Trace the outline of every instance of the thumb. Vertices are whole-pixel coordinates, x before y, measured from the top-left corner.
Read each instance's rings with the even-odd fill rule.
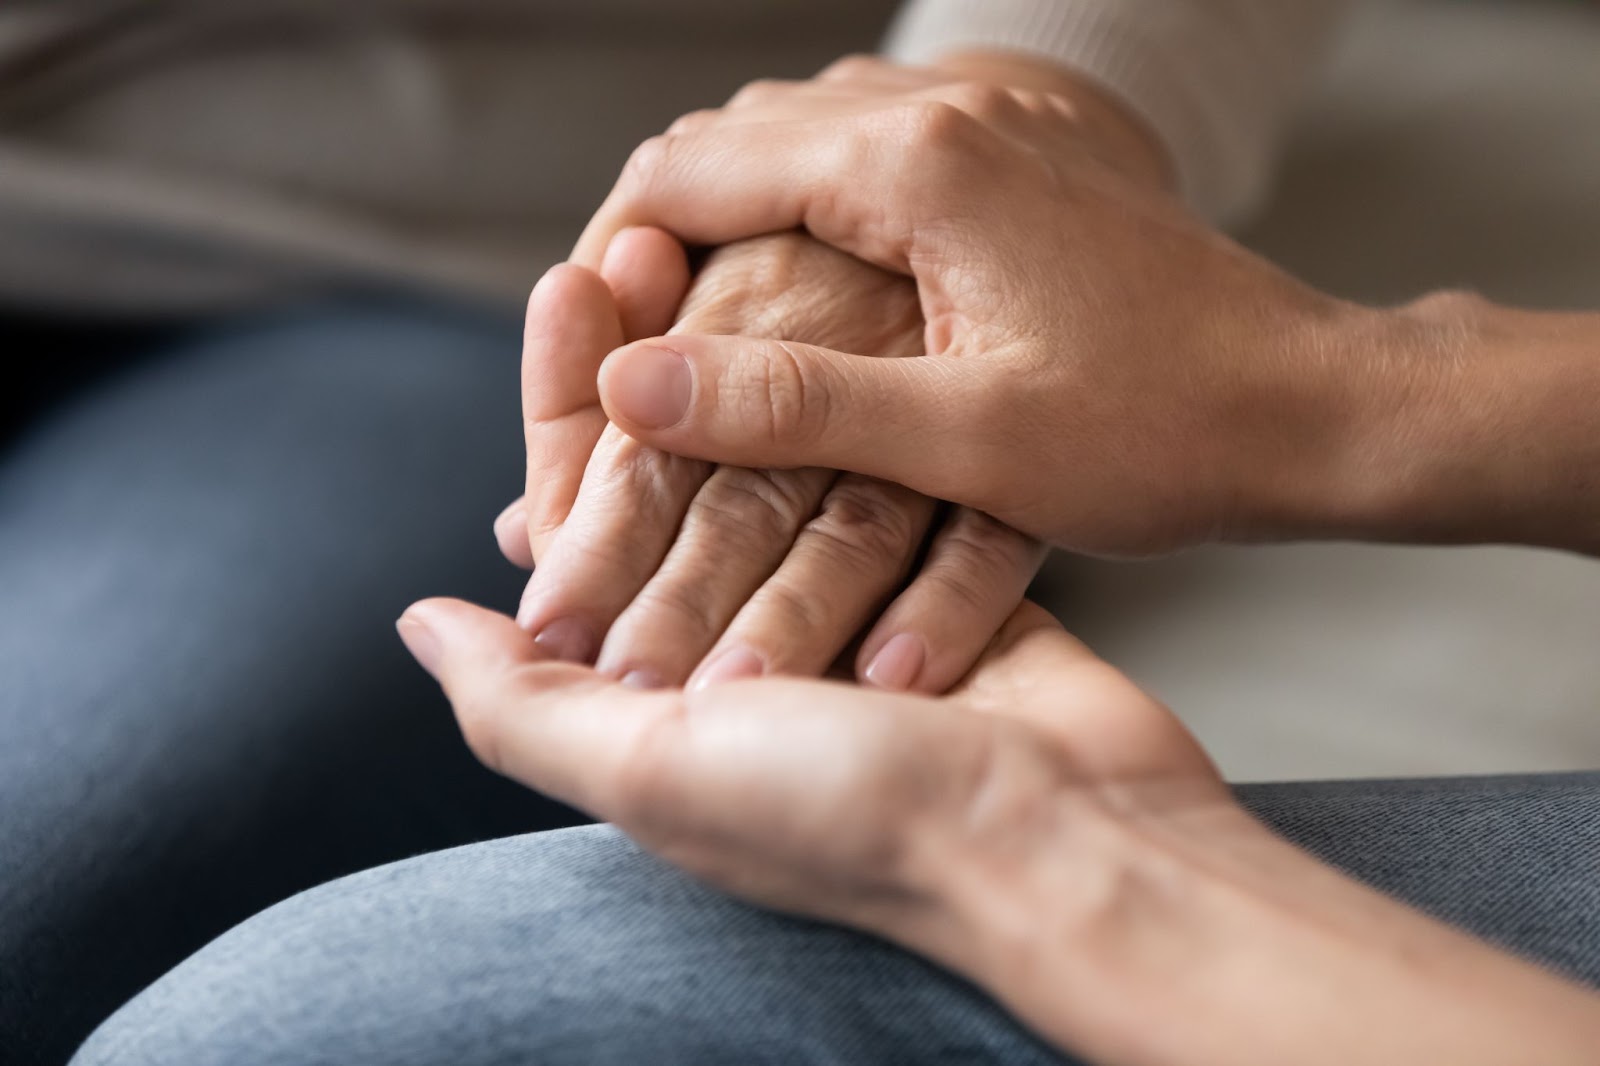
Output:
[[[931,496],[964,503],[969,487],[961,476],[963,443],[969,438],[970,376],[950,362],[936,357],[878,358],[847,354],[801,343],[726,336],[684,334],[643,341],[616,350],[603,362],[599,377],[601,399],[609,418],[636,440],[677,455],[750,468],[826,467],[893,481]]]
[[[438,681],[452,705],[464,738],[479,760],[495,771],[601,817],[609,817],[622,799],[617,790],[626,783],[625,763],[643,735],[676,712],[677,694],[634,692],[600,678],[592,669],[550,659],[511,618],[458,600],[433,598],[410,606],[397,623],[399,635],[418,662]]]

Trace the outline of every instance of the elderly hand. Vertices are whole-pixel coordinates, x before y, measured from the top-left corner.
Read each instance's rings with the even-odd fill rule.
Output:
[[[797,227],[868,261],[915,279],[928,325],[925,357],[879,361],[802,344],[773,345],[756,338],[677,336],[632,345],[612,355],[602,370],[602,399],[615,424],[645,443],[682,455],[760,466],[820,465],[855,470],[972,507],[1063,547],[1105,554],[1147,554],[1215,538],[1248,539],[1369,529],[1413,483],[1421,465],[1449,457],[1413,448],[1418,402],[1430,387],[1417,319],[1358,308],[1316,292],[1198,222],[1167,192],[1108,162],[1074,103],[1058,95],[978,83],[920,82],[903,71],[868,61],[809,83],[771,86],[745,107],[694,115],[638,150],[575,253],[584,262],[623,224],[660,224],[689,241],[713,243]]]
[[[627,337],[661,331],[688,271],[680,250],[660,231],[629,230],[613,241],[597,277],[573,265],[556,267],[529,300],[523,386],[529,451],[527,495],[497,521],[496,534],[509,558],[535,569],[518,619],[557,655],[575,661],[597,661],[602,674],[647,687],[763,673],[820,674],[870,625],[855,657],[857,675],[883,687],[942,692],[963,675],[1021,599],[1044,554],[1040,544],[979,513],[957,508],[940,522],[935,501],[894,484],[822,468],[776,470],[710,466],[645,447],[604,422],[593,380],[601,361]],[[673,332],[736,333],[857,348],[886,357],[912,356],[922,351],[922,322],[912,284],[803,236],[788,234],[734,244],[716,251],[692,285]]]

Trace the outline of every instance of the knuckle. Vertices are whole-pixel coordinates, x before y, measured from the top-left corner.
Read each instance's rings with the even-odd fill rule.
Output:
[[[1077,108],[1065,97],[1058,94],[1032,89],[1009,89],[1008,94],[1016,107],[1032,115],[1055,117],[1077,117]]]
[[[763,78],[748,82],[735,92],[729,100],[727,105],[730,110],[760,105],[768,103],[793,91],[794,83],[780,79]]]
[[[712,254],[684,302],[679,327],[683,332],[736,334],[817,343],[820,324],[867,313],[876,307],[872,285],[882,285],[876,270],[795,231],[761,236],[721,247]],[[906,302],[914,305],[914,289],[906,285]]]
[[[921,100],[906,104],[902,109],[903,141],[906,146],[916,151],[945,150],[966,140],[977,120],[972,114],[945,100]]]
[[[619,183],[621,187],[635,191],[648,188],[665,172],[669,164],[674,137],[670,134],[660,134],[648,138],[637,146],[631,153],[624,166]]]
[[[844,56],[828,64],[817,76],[817,81],[828,82],[856,81],[873,74],[884,66],[884,61],[872,55],[858,53]]]
[[[825,499],[819,514],[807,527],[808,532],[833,556],[858,571],[879,571],[887,564],[898,568],[907,561],[915,546],[916,528],[912,517],[892,500],[874,481],[852,480],[839,486]]]
[[[685,114],[676,119],[668,128],[664,136],[671,137],[686,135],[705,128],[715,121],[719,113],[716,109],[699,109]]]
[[[936,97],[971,117],[987,121],[994,121],[1017,106],[1016,97],[1009,91],[996,85],[973,81],[953,83],[942,88]]]
[[[945,537],[952,548],[959,552],[997,561],[1008,561],[1024,554],[1032,543],[1028,538],[986,513],[972,510],[961,510],[946,530]]]
[[[739,531],[759,543],[793,535],[803,521],[804,493],[793,472],[739,468],[722,468],[695,501],[685,526],[706,527],[712,539],[725,541],[736,539],[732,534]]]
[[[926,99],[909,102],[884,112],[887,130],[864,122],[853,154],[883,166],[885,142],[889,145],[885,175],[888,198],[894,202],[923,202],[931,212],[941,210],[943,205],[957,198],[964,200],[970,196],[971,177],[967,172],[973,161],[985,159],[985,153],[973,145],[980,121],[947,101]]]

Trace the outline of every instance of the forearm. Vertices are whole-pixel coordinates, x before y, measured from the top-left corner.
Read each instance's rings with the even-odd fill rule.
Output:
[[[1391,311],[1349,309],[1338,326],[1324,325],[1296,356],[1313,388],[1322,391],[1328,422],[1341,428],[1321,434],[1275,481],[1282,505],[1276,533],[1435,543],[1517,543],[1600,555],[1600,314],[1530,312],[1504,308],[1475,296],[1446,292]]]
[[[1462,1066],[1533,1062],[1554,1066],[1591,1062],[1600,1040],[1600,998],[1520,960],[1507,956],[1360,885],[1278,839],[1231,803],[1198,807],[1179,821],[1130,820],[1102,807],[1055,821],[1070,832],[1046,832],[1026,851],[974,841],[946,842],[936,881],[942,920],[910,931],[932,955],[975,980],[1048,1039],[1096,1062],[1126,1066],[1270,1066],[1286,1062],[1309,1064],[1450,1062]]]

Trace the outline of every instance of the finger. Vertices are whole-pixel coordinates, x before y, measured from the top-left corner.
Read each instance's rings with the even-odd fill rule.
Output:
[[[601,674],[641,688],[683,684],[746,603],[783,561],[802,526],[815,515],[836,473],[825,469],[763,470],[721,466],[695,495],[676,538],[661,566],[611,627],[596,665]]]
[[[906,274],[919,233],[937,239],[940,228],[924,223],[970,217],[984,209],[989,197],[973,197],[961,167],[949,166],[950,160],[995,159],[1010,145],[1007,138],[956,106],[935,98],[890,98],[882,106],[843,102],[838,113],[821,114],[804,104],[796,116],[760,122],[716,121],[648,140],[636,149],[610,195],[580,237],[572,258],[581,265],[598,262],[613,235],[629,225],[658,225],[689,243],[713,245],[798,228],[870,262]]]
[[[677,693],[634,693],[599,678],[590,669],[548,660],[527,634],[502,615],[456,600],[434,599],[414,604],[396,625],[408,648],[441,685],[453,707],[463,735],[476,756],[493,770],[599,817],[608,819],[625,807],[635,763],[648,737],[676,716],[681,704]]]
[[[524,504],[532,557],[539,559],[551,535],[563,524],[577,495],[588,460],[605,427],[607,417],[598,404],[596,374],[607,353],[623,342],[622,328],[611,291],[598,274],[569,264],[560,264],[548,271],[530,295],[525,327],[522,369],[522,395],[527,462]]]
[[[1213,795],[1225,795],[1216,768],[1196,739],[1161,703],[1070,635],[1046,611],[1025,601],[1003,628],[977,666],[956,691],[957,704],[968,710],[1014,718],[1055,739],[1062,752],[1076,761],[1087,778],[1141,780],[1150,788],[1165,783],[1192,796],[1196,786]]]
[[[527,587],[517,615],[518,623],[535,634],[535,640],[559,657],[574,662],[593,662],[611,625],[660,566],[698,489],[711,473],[708,464],[657,450],[629,437],[615,427],[607,427],[593,452],[577,496],[562,526],[550,538]]]
[[[971,432],[997,401],[996,389],[978,390],[970,371],[956,361],[932,357],[881,359],[835,352],[805,344],[737,337],[675,335],[631,345],[610,355],[600,372],[600,391],[608,416],[631,436],[672,453],[740,466],[786,468],[813,466],[847,470],[899,483],[935,497],[973,505],[984,493],[983,458],[975,451],[997,438]]]
[[[900,485],[848,475],[839,479],[822,503],[819,513],[801,531],[781,566],[750,599],[691,678],[690,687],[696,688],[740,677],[773,674],[820,675],[891,596],[908,571],[934,514],[935,502]]]
[[[623,230],[614,237],[606,250],[600,273],[614,295],[625,339],[630,340],[662,334],[670,328],[689,288],[691,278],[687,255],[682,245],[666,231],[650,227],[633,227]]]
[[[505,558],[514,565],[526,570],[532,570],[534,561],[529,539],[526,506],[524,499],[520,497],[504,509],[495,520],[493,527],[497,544]]]
[[[858,675],[864,682],[888,689],[941,694],[966,675],[1020,603],[1047,554],[1043,545],[978,511],[958,507],[937,534],[917,575],[883,614],[864,641],[857,662]]]

